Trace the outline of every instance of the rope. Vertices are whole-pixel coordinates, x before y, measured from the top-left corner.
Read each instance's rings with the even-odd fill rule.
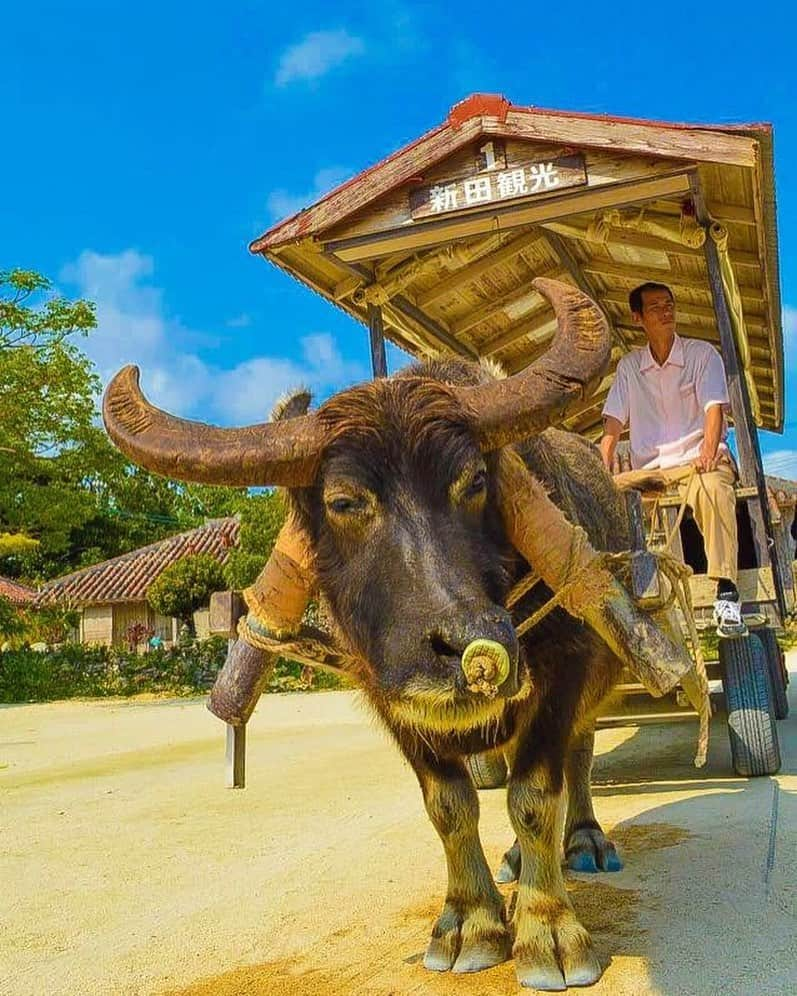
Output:
[[[683,516],[685,504],[683,500],[674,526],[663,549],[650,551],[656,558],[658,567],[670,583],[670,590],[665,600],[655,608],[656,614],[663,615],[670,610],[676,599],[687,623],[690,648],[695,667],[680,682],[699,718],[699,733],[694,765],[701,768],[706,762],[711,714],[707,674],[694,619],[689,579],[693,571],[670,554],[669,547]],[[357,659],[334,644],[323,630],[304,626],[295,634],[281,638],[274,635],[249,615],[239,623],[239,636],[247,643],[272,654],[286,656],[305,664],[338,674],[355,669],[359,663]],[[633,551],[598,553],[574,573],[574,565],[579,562],[586,540],[586,535],[581,527],[574,527],[571,532],[565,583],[538,609],[514,628],[519,639],[561,604],[570,614],[579,617],[578,605],[571,602],[572,593],[583,586],[584,579],[604,567],[620,572],[629,567]],[[514,585],[505,599],[505,607],[510,609],[542,579],[532,570]],[[694,467],[687,481],[687,489],[695,471]]]
[[[686,499],[689,488],[697,472],[697,467],[693,465],[687,478],[685,479],[683,497],[681,501],[675,523],[666,539],[663,549],[669,551],[674,538],[680,527],[685,511],[687,504]],[[658,498],[656,502],[656,508],[658,505]],[[679,481],[679,487],[681,486]]]
[[[663,549],[651,552],[657,557],[659,566],[671,584],[671,597],[663,609],[667,610],[672,603],[672,593],[675,592],[682,613],[687,623],[690,647],[695,666],[692,672],[682,679],[681,684],[699,718],[699,733],[694,765],[699,768],[705,765],[707,757],[711,711],[707,673],[694,619],[691,591],[688,580],[692,570],[672,556],[670,552],[673,541],[680,527],[687,505],[687,498],[690,486],[697,472],[697,467],[693,465],[684,482],[679,482],[679,488],[683,486],[683,495],[674,524],[666,538]],[[655,500],[653,515],[658,511],[658,499]]]
[[[711,709],[706,668],[695,624],[689,579],[693,570],[665,550],[650,551],[656,558],[658,567],[670,583],[670,590],[665,600],[655,610],[657,615],[666,613],[677,599],[682,614],[687,622],[689,643],[694,667],[680,682],[699,718],[699,730],[694,765],[701,768],[706,763],[710,731]],[[574,529],[571,541],[566,574],[567,581],[543,606],[515,627],[518,637],[523,636],[559,605],[567,602],[568,597],[584,577],[601,567],[623,569],[630,565],[632,551],[599,553],[571,577],[572,566],[583,547],[583,535]],[[530,573],[512,589],[511,595],[526,582],[525,591],[530,590],[540,577]],[[684,502],[678,516],[683,514]],[[507,608],[511,604],[508,597]]]
[[[654,554],[677,596],[681,612],[687,623],[692,656],[695,663],[693,670],[682,678],[681,684],[699,718],[699,730],[697,747],[694,763],[695,767],[702,767],[706,764],[710,731],[711,709],[708,680],[705,663],[695,623],[689,580],[692,570],[666,552],[658,552]]]

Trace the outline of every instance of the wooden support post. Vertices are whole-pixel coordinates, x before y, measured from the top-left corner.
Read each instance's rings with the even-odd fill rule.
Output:
[[[387,376],[387,366],[384,336],[382,310],[379,305],[368,304],[368,323],[369,327],[371,356],[373,374],[374,378]]]
[[[776,559],[782,570],[786,607],[787,611],[792,614],[795,610],[795,592],[794,575],[792,569],[792,563],[794,559],[794,541],[791,535],[791,529],[795,512],[794,506],[780,509],[780,514],[777,520],[773,522],[773,527]]]
[[[226,727],[225,785],[228,788],[245,788],[246,731],[246,724],[234,726],[228,723]]]
[[[667,536],[672,535],[672,540],[670,544],[670,553],[681,562],[685,562],[683,546],[680,530],[675,528],[678,520],[678,508],[674,507],[667,507],[659,509],[659,515],[663,517]]]
[[[784,578],[774,545],[774,538],[757,430],[753,419],[747,386],[742,372],[728,304],[725,294],[720,267],[719,250],[709,232],[704,246],[705,258],[720,338],[721,349],[724,362],[739,458],[740,483],[744,486],[756,485],[758,497],[747,500],[759,568],[771,565],[778,609],[782,621],[786,617],[787,609]],[[692,193],[698,220],[708,229],[712,222],[706,210],[698,175],[692,175]]]

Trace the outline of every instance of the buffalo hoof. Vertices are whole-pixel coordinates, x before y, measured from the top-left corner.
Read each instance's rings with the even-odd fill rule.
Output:
[[[518,982],[522,987],[548,991],[562,991],[569,987],[593,985],[601,977],[602,969],[592,947],[589,935],[577,919],[573,911],[563,902],[548,899],[544,904],[524,911],[518,908],[515,919],[517,937],[513,951]]]
[[[623,864],[614,845],[597,826],[574,830],[567,841],[565,856],[568,868],[577,872],[596,873],[600,871],[609,872],[617,872],[623,868]]]
[[[504,854],[501,865],[495,876],[495,881],[500,884],[506,884],[514,882],[518,880],[520,874],[521,864],[521,858],[520,845],[516,839],[511,848]]]
[[[423,962],[425,968],[437,972],[471,973],[492,967],[509,959],[512,944],[511,936],[502,917],[503,907],[478,906],[466,911],[447,902],[435,925]]]

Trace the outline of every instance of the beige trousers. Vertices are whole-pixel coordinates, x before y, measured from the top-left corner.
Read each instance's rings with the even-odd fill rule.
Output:
[[[738,541],[734,485],[737,475],[733,464],[726,458],[722,458],[716,469],[710,472],[696,473],[689,479],[693,468],[689,465],[659,471],[672,486],[677,486],[680,499],[692,509],[695,521],[703,537],[707,560],[707,575],[712,578],[727,578],[736,583],[737,573]]]

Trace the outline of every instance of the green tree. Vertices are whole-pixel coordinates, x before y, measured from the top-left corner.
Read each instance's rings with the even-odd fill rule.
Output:
[[[219,562],[210,554],[196,554],[184,558],[167,567],[148,589],[147,600],[154,610],[162,615],[176,617],[192,626],[192,615],[195,610],[208,604],[210,596],[214,591],[223,590],[225,586],[222,568]]]
[[[39,350],[49,350],[62,343],[73,333],[87,334],[96,324],[95,305],[86,301],[71,302],[61,296],[49,295],[52,289],[51,282],[45,277],[33,271],[15,269],[0,272],[0,285],[3,295],[0,299],[0,349],[7,350],[27,347]]]
[[[100,383],[91,362],[69,337],[88,334],[95,324],[94,305],[82,300],[72,302],[53,294],[49,280],[29,270],[0,271],[0,533],[26,536],[38,542],[38,548],[9,540],[0,546],[0,572],[15,577],[46,578],[108,558],[200,524],[207,518],[231,514],[246,495],[242,489],[185,486],[134,467],[113,447],[96,421]]]
[[[94,469],[88,453],[99,431],[93,423],[95,397],[100,385],[89,361],[68,338],[71,334],[86,334],[95,324],[94,306],[85,301],[72,302],[51,294],[51,285],[45,278],[28,270],[0,271],[0,531],[27,534],[41,541],[40,554],[46,556],[66,549],[71,531],[92,513],[92,497],[74,486]]]
[[[6,558],[24,556],[30,554],[39,549],[39,542],[21,533],[0,533],[0,560]]]
[[[83,485],[91,489],[95,500],[95,513],[72,533],[71,557],[76,566],[91,564],[148,544],[173,534],[202,525],[207,519],[231,516],[246,499],[246,489],[182,484],[150,473],[128,463],[125,457],[103,436],[100,444],[104,449],[101,469]]]
[[[262,569],[270,555],[286,516],[286,508],[282,493],[275,491],[267,491],[250,497],[238,507],[241,522],[238,548],[232,550],[224,567],[224,576],[228,589],[240,590],[252,584]]]

